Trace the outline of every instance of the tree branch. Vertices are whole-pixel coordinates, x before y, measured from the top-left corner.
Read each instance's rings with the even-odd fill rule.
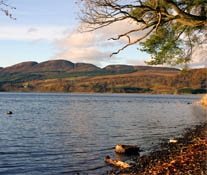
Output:
[[[120,51],[121,51],[128,47],[129,46],[133,45],[144,39],[149,35],[153,32],[152,31],[156,28],[155,25],[152,29],[143,36],[132,42],[130,42],[121,48],[117,51],[112,53],[110,56],[110,57],[116,54],[120,53]]]
[[[187,13],[181,9],[180,9],[176,3],[171,0],[163,0],[170,5],[177,13],[181,18],[188,19],[194,21],[201,21],[206,22],[207,20],[207,16],[199,16],[193,15],[189,13]]]
[[[193,0],[130,0],[126,1],[120,0],[78,0],[83,6],[81,22],[88,24],[87,31],[93,31],[110,25],[114,23],[126,20],[133,20],[137,25],[137,27],[133,29],[129,27],[128,31],[124,32],[113,38],[110,38],[110,40],[119,40],[126,36],[127,40],[124,46],[115,52],[112,53],[111,56],[120,52],[126,48],[141,41],[149,36],[149,43],[145,45],[146,47],[145,51],[153,55],[154,54],[155,62],[159,64],[168,62],[169,60],[173,61],[173,57],[176,59],[180,59],[177,57],[185,57],[187,49],[191,46],[187,46],[187,42],[191,42],[191,41],[186,41],[186,32],[192,32],[202,30],[206,31],[207,25],[207,0],[201,0],[202,4],[196,4],[197,1]],[[133,40],[132,35],[140,31],[144,31],[141,37],[137,38]],[[179,44],[178,38],[183,41],[183,44]],[[192,39],[192,43],[192,45],[194,41],[193,36],[188,36]],[[155,54],[160,53],[160,56]],[[184,49],[183,53],[180,51]],[[170,47],[171,51],[168,51]],[[192,51],[192,47],[190,50]],[[164,37],[162,35],[163,33]]]
[[[162,15],[160,11],[159,14],[159,18],[158,22],[156,26],[156,33],[161,23],[162,17]]]
[[[0,2],[0,6],[2,6],[4,7],[0,7],[0,11],[2,11],[5,15],[14,20],[15,20],[17,19],[13,17],[11,13],[10,13],[8,9],[10,9],[15,10],[16,8],[8,4],[7,4],[5,0],[1,0]]]

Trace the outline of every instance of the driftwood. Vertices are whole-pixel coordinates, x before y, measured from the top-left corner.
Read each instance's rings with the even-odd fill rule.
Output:
[[[171,139],[170,138],[169,143],[177,143],[179,141],[175,139]]]
[[[130,145],[124,145],[118,144],[117,146],[116,144],[115,151],[116,153],[123,154],[134,155],[138,155],[140,151],[140,148],[136,146]]]
[[[109,156],[106,156],[104,159],[105,162],[110,164],[114,166],[122,168],[123,169],[130,168],[132,167],[128,164],[124,162],[116,160],[111,159]]]

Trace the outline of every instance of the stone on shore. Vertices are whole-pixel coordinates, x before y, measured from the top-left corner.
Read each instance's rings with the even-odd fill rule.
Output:
[[[14,113],[12,111],[8,111],[7,114],[10,115]]]
[[[138,155],[140,151],[140,148],[136,146],[132,145],[124,145],[118,144],[117,146],[116,144],[115,151],[116,153],[123,154]]]

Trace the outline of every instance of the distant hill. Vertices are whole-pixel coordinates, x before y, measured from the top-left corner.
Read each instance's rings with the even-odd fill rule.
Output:
[[[106,66],[106,67],[102,69],[106,70],[119,72],[124,71],[128,71],[126,70],[134,72],[140,71],[151,70],[159,70],[174,71],[179,71],[179,70],[175,68],[164,67],[160,67],[144,66],[138,66],[122,65],[108,65],[110,66]]]
[[[119,72],[122,71],[126,70],[130,70],[134,71],[135,70],[133,66],[125,65],[110,65],[106,66],[104,69],[103,67],[104,70],[115,71]]]
[[[133,66],[135,70],[139,71],[152,70],[157,70],[172,71],[179,71],[179,69],[168,67],[159,67],[145,66]]]
[[[66,71],[70,70],[74,68],[74,63],[70,62],[71,61],[61,60],[52,60],[48,61],[42,62],[38,64],[33,67],[32,71]]]
[[[102,69],[92,64],[82,63],[76,63],[75,65],[74,63],[74,67],[71,71],[70,69],[69,72],[85,72],[88,71],[86,72],[91,71],[99,70]]]
[[[194,69],[187,71],[181,71],[178,69],[166,67],[137,66],[123,65],[110,65],[103,68],[100,68],[92,64],[82,63],[75,63],[65,60],[51,60],[39,63],[30,61],[21,63],[8,67],[0,69],[0,91],[19,92],[83,92],[88,93],[92,92],[99,93],[139,93],[162,94],[199,94],[207,92],[207,69]]]
[[[159,94],[201,94],[207,92],[207,69],[193,69],[188,71],[166,70],[146,70],[146,69],[133,72],[127,68],[124,72],[118,65],[119,68],[107,70],[103,69],[92,71],[74,72],[61,72],[58,74],[51,74],[47,75],[38,73],[6,73],[4,72],[0,73],[0,91],[19,92],[70,92],[93,93],[136,93]],[[86,66],[82,64],[76,67]]]
[[[64,60],[50,60],[52,61],[47,61],[39,63],[35,62],[23,62],[9,67],[3,68],[5,69],[0,70],[0,72],[11,72],[9,73],[16,72],[25,72],[42,71],[66,71],[74,68],[74,64],[72,62]]]
[[[0,72],[7,72],[11,73],[16,72],[27,72],[33,69],[34,66],[38,64],[39,63],[30,61],[28,62],[24,62],[17,64],[16,64],[12,66],[1,69],[0,68]]]
[[[178,71],[178,69],[165,67],[159,67],[143,66],[139,66],[119,65],[111,65],[107,66],[102,69],[92,64],[82,63],[73,63],[69,61],[65,60],[51,60],[39,63],[31,61],[27,62],[23,62],[12,66],[0,69],[0,72],[14,73],[18,73],[37,72],[49,72],[53,71],[60,72],[86,72],[102,70],[102,72],[107,72],[105,71],[114,72],[128,72],[126,73],[133,72],[147,70],[172,70]]]
[[[100,68],[92,64],[80,63],[76,63],[76,64],[66,60],[50,60],[48,61],[47,61],[39,63],[30,61],[31,62],[24,62],[8,67],[0,69],[0,72],[15,73],[13,72],[17,73],[36,72],[49,72],[54,71],[58,72],[60,71],[65,72],[63,71],[70,72],[82,72],[89,71],[100,70]]]

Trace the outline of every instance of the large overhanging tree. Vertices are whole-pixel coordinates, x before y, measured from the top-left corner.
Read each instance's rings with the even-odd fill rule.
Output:
[[[88,31],[93,31],[107,26],[120,21],[124,21],[128,20],[132,22],[136,23],[136,28],[129,28],[126,33],[117,34],[117,38],[110,38],[113,40],[120,40],[124,37],[126,37],[128,42],[118,50],[112,53],[112,55],[117,54],[129,46],[137,44],[141,45],[141,50],[146,52],[153,56],[149,64],[175,64],[186,63],[191,60],[192,53],[195,47],[205,42],[207,35],[207,0],[78,0],[81,10],[80,19],[86,26]],[[143,35],[138,34],[141,30]],[[137,38],[133,38],[136,33]]]
[[[14,18],[10,12],[10,10],[16,9],[16,8],[10,5],[7,0],[0,0],[0,12],[4,12],[2,13],[4,14],[10,18],[15,20],[17,18]]]

